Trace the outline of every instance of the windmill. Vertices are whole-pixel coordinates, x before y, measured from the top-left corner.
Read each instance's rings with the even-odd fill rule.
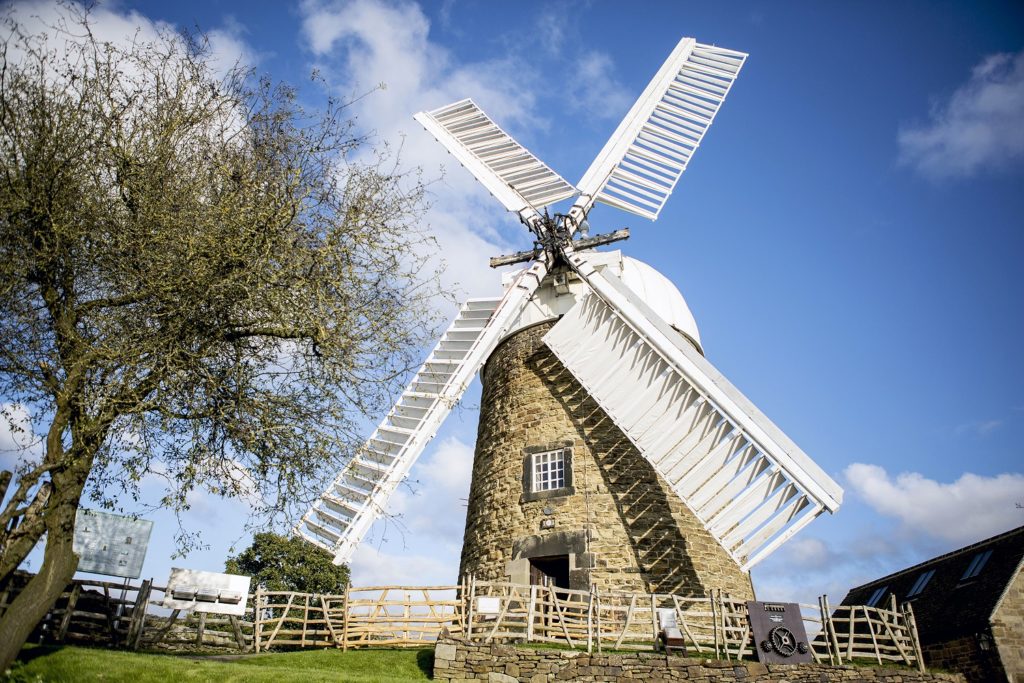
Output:
[[[616,561],[594,556],[609,515],[630,520],[604,544],[610,548],[635,532],[638,507],[675,520],[671,537],[689,549],[681,561],[698,566],[704,539],[713,546],[711,566],[740,577],[821,513],[838,509],[843,490],[704,358],[695,325],[679,292],[652,268],[613,253],[587,251],[626,237],[628,231],[589,237],[587,216],[596,201],[654,220],[686,168],[745,61],[745,54],[682,38],[575,188],[513,140],[469,98],[414,117],[534,234],[535,249],[491,260],[494,266],[527,261],[527,266],[507,277],[502,298],[468,300],[399,399],[362,448],[297,524],[295,532],[345,563],[475,375],[487,363],[484,404],[517,405],[518,395],[490,395],[487,391],[519,391],[507,381],[528,363],[531,376],[549,375],[539,386],[553,396],[539,411],[563,411],[558,428],[542,436],[537,418],[494,447],[486,405],[482,410],[462,569],[526,580],[530,569],[554,576],[574,572],[588,581]],[[622,561],[646,573],[669,572],[679,558],[655,546],[666,530],[657,522],[627,542],[636,558]],[[618,498],[604,500],[618,482],[635,476],[644,486],[624,485]],[[549,215],[545,207],[577,196],[566,213]],[[531,347],[520,354],[510,340],[526,338],[532,329]],[[582,518],[568,502],[582,496],[589,517]],[[619,471],[606,463],[624,453],[632,454]],[[500,408],[503,425],[522,413]],[[521,493],[508,483],[518,475],[523,481]],[[569,557],[568,565],[552,568],[558,557]],[[605,509],[605,518],[595,519],[592,508]],[[637,489],[657,494],[639,500]],[[583,531],[561,531],[578,522]],[[490,507],[490,518],[476,518]],[[493,514],[508,505],[509,514]]]

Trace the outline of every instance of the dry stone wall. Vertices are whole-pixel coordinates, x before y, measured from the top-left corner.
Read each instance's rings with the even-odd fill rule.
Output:
[[[731,681],[746,683],[822,683],[859,681],[869,683],[964,683],[963,675],[947,673],[920,673],[915,670],[810,664],[788,665],[764,665],[760,663],[702,659],[646,652],[615,654],[590,654],[579,651],[537,649],[489,644],[477,644],[449,638],[437,641],[433,675],[436,681],[484,680],[493,683],[545,683],[551,681],[576,681],[610,683],[625,681],[691,681],[695,683],[727,683]]]
[[[547,322],[522,330],[499,345],[484,367],[480,420],[460,572],[486,580],[528,582],[528,558],[570,554],[570,588],[586,589],[595,583],[599,590],[704,595],[709,588],[720,588],[737,599],[754,599],[750,579],[715,540],[540,339],[554,323]],[[531,501],[524,493],[524,468],[532,451],[571,447],[572,487],[561,495]]]

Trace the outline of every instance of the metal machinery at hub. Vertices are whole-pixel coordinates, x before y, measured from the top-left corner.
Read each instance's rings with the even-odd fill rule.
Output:
[[[681,295],[664,277],[637,261],[593,248],[628,237],[628,231],[589,237],[588,214],[596,201],[655,220],[738,75],[747,55],[684,38],[680,41],[575,188],[511,138],[469,99],[415,116],[533,234],[533,249],[492,260],[492,265],[528,264],[506,278],[502,298],[468,300],[391,411],[294,530],[304,538],[335,553],[337,563],[347,559],[481,366],[484,392],[461,569],[487,578],[566,585],[697,593],[713,586],[743,597],[751,593],[747,571],[824,511],[835,512],[843,491],[793,442],[704,358],[697,328]],[[546,208],[576,196],[563,214]]]

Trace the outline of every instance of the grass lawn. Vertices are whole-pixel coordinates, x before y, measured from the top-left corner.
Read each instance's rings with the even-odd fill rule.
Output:
[[[316,650],[243,656],[229,661],[200,657],[171,656],[164,654],[144,654],[69,646],[30,646],[23,650],[9,680],[56,682],[102,681],[140,683],[173,681],[260,682],[288,683],[292,682],[349,681],[364,683],[387,683],[430,680],[433,661],[433,649],[395,650]]]

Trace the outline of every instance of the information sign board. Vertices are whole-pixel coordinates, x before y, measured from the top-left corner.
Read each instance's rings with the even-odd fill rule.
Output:
[[[244,615],[252,577],[180,568],[172,568],[164,599],[160,604],[166,608],[239,616]]]
[[[138,578],[141,574],[153,525],[152,521],[81,508],[77,512],[73,540],[73,550],[79,557],[78,571],[128,578]]]

